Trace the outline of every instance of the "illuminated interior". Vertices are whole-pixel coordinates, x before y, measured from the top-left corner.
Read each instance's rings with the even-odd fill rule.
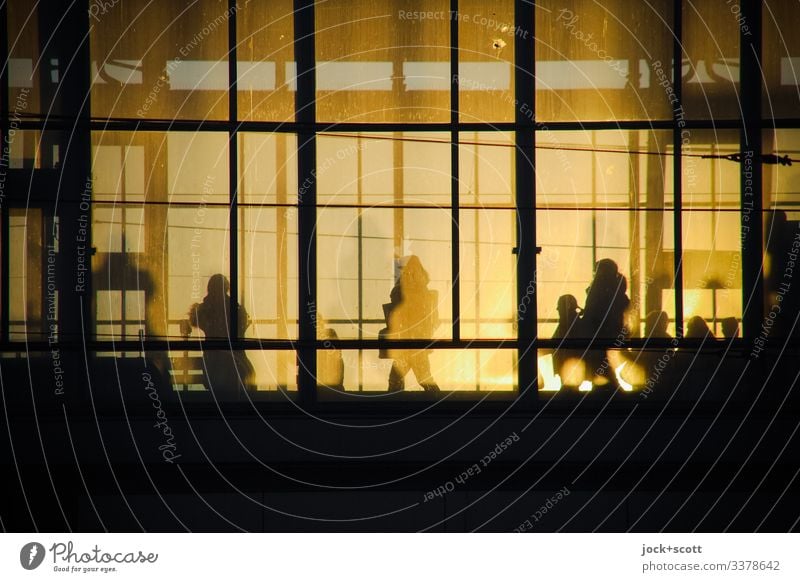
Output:
[[[743,330],[743,248],[742,163],[727,158],[743,149],[735,119],[739,110],[739,29],[731,15],[707,2],[590,2],[536,2],[534,22],[518,22],[515,2],[458,2],[460,18],[447,17],[451,2],[331,0],[298,17],[288,0],[242,3],[201,0],[186,7],[177,3],[118,2],[92,22],[89,54],[91,179],[73,186],[71,214],[63,216],[48,192],[18,193],[3,206],[5,268],[3,335],[8,342],[47,341],[53,330],[76,342],[80,332],[62,319],[75,266],[47,270],[49,257],[81,247],[70,234],[86,215],[87,339],[97,343],[97,360],[136,359],[136,342],[175,342],[151,350],[173,391],[213,392],[210,354],[222,353],[245,394],[270,393],[289,398],[318,388],[321,399],[388,393],[393,365],[402,359],[409,368],[404,393],[426,392],[418,373],[425,361],[443,396],[451,392],[518,395],[522,378],[534,377],[533,391],[582,393],[613,384],[626,393],[644,389],[651,365],[636,347],[613,345],[617,335],[577,326],[568,337],[583,344],[558,348],[559,299],[570,294],[583,309],[599,260],[612,259],[626,283],[625,340],[649,338],[648,313],[666,313],[666,338],[682,338],[694,317],[704,320],[716,342],[727,336],[727,324]],[[69,136],[46,128],[48,82],[65,62],[40,71],[36,11],[15,0],[8,4],[7,27],[20,33],[10,52],[4,133],[9,137],[8,168],[19,171],[54,169],[68,163]],[[770,115],[796,111],[800,41],[789,37],[780,44],[765,40],[765,108],[775,99]],[[401,275],[411,256],[420,259],[436,322],[402,336],[390,321],[401,305]],[[780,211],[792,227],[800,220],[800,169],[764,165],[763,211]],[[226,325],[212,333],[197,314],[215,274],[229,281],[231,296],[214,305]],[[763,131],[763,153],[800,151],[800,133],[792,128]],[[19,103],[40,127],[9,131]],[[683,53],[676,58],[672,28],[676,13],[683,17]],[[530,107],[520,106],[519,79],[533,74]],[[515,47],[533,34],[533,62],[520,60]],[[533,232],[540,253],[519,254],[519,241]],[[777,292],[769,277],[779,268],[775,258],[765,269],[765,298]],[[298,18],[314,28],[314,45],[301,40]],[[676,113],[674,69],[680,69],[681,110]],[[777,8],[785,22],[800,15],[788,3]],[[534,338],[521,335],[521,322],[532,318]],[[417,341],[402,350],[386,338]],[[312,370],[317,385],[309,386],[302,370]],[[520,193],[520,174],[533,186]],[[421,7],[434,17],[412,17]]]

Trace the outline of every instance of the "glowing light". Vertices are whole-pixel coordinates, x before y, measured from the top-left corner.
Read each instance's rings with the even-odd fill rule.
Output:
[[[628,362],[624,362],[615,368],[615,374],[617,381],[619,385],[624,391],[629,392],[633,390],[633,385],[629,383],[622,377],[621,373]]]
[[[557,391],[561,389],[562,385],[562,381],[559,375],[554,373],[553,357],[551,353],[538,358],[538,365],[540,373],[544,381],[544,386],[540,389],[543,391]]]

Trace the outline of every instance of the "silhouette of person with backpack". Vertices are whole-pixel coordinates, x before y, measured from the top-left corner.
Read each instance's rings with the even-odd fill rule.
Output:
[[[438,309],[438,293],[428,289],[429,276],[417,255],[411,255],[405,262],[397,282],[390,293],[391,302],[384,305],[387,327],[378,335],[387,339],[432,339],[434,331],[439,326]],[[419,349],[400,349],[382,350],[381,357],[394,360],[389,377],[388,390],[392,392],[405,390],[405,378],[409,371],[413,371],[418,382],[426,392],[439,392],[439,388],[431,373],[429,359],[429,348]]]

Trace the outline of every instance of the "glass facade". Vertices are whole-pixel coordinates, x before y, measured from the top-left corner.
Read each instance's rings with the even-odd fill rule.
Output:
[[[656,358],[666,353],[674,366],[690,350],[761,337],[757,322],[795,300],[787,272],[800,213],[800,173],[779,159],[799,151],[797,51],[778,24],[800,19],[797,3],[764,2],[761,30],[751,30],[739,15],[710,1],[570,2],[390,2],[336,0],[320,3],[203,1],[188,4],[121,2],[88,11],[89,47],[75,56],[86,72],[72,102],[55,90],[67,64],[50,58],[40,38],[50,16],[17,0],[4,9],[9,66],[4,75],[3,162],[7,170],[2,201],[3,339],[8,347],[21,342],[89,341],[96,359],[129,358],[151,351],[169,391],[214,393],[222,398],[294,397],[338,401],[359,395],[444,398],[451,392],[508,398],[615,387],[625,392],[645,391]],[[742,62],[742,42],[763,37],[763,80]],[[774,338],[794,334],[786,309],[775,315]],[[751,153],[754,134],[761,152]]]

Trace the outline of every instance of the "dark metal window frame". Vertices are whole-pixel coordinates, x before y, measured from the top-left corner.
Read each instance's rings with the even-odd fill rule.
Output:
[[[295,122],[238,122],[236,18],[228,18],[229,114],[228,121],[159,121],[120,119],[95,120],[58,118],[22,121],[19,128],[44,130],[75,129],[85,133],[87,144],[92,130],[167,131],[215,131],[228,133],[230,172],[231,329],[236,330],[239,279],[238,209],[249,205],[238,202],[238,133],[243,132],[278,132],[298,135],[298,184],[310,183],[298,205],[299,271],[299,340],[257,340],[203,341],[205,348],[287,350],[297,351],[301,399],[312,403],[316,398],[316,352],[324,343],[316,338],[316,141],[317,135],[328,131],[371,132],[399,131],[448,132],[451,137],[452,289],[452,340],[380,343],[376,340],[340,340],[333,343],[341,349],[376,349],[381,345],[436,348],[517,349],[519,397],[526,400],[537,395],[537,348],[557,346],[553,340],[537,338],[536,300],[531,302],[528,316],[518,322],[518,337],[499,340],[462,340],[460,327],[459,198],[459,134],[470,131],[513,131],[516,149],[515,208],[517,227],[517,306],[521,303],[536,270],[536,223],[535,138],[542,125],[524,115],[518,105],[514,123],[463,123],[459,122],[458,59],[458,18],[450,19],[451,114],[449,123],[326,123],[315,120],[315,13],[313,0],[294,0],[294,40],[297,75]],[[748,32],[740,30],[742,120],[684,120],[681,128],[677,119],[616,122],[548,122],[546,130],[672,130],[674,194],[674,273],[676,322],[683,321],[682,237],[682,194],[681,129],[739,129],[741,155],[761,153],[761,130],[768,128],[800,126],[800,120],[763,120],[761,113],[761,2],[743,3],[742,12],[750,24]],[[764,315],[761,264],[762,221],[751,222],[750,239],[760,244],[742,244],[743,338],[735,343],[743,349],[748,349]],[[515,27],[534,32],[527,38],[515,34],[515,95],[517,104],[527,103],[535,112],[535,5],[531,1],[515,0]],[[158,349],[182,350],[196,348],[198,343],[149,339],[143,341],[117,341],[61,342],[63,349],[117,350]],[[674,1],[673,77],[677,112],[682,102],[681,71],[683,2]],[[9,277],[2,276],[2,325],[0,329],[0,350],[19,351],[19,343],[9,341]],[[751,180],[755,188],[753,215],[761,217],[761,166],[754,163],[752,176],[746,176],[744,163],[740,170],[742,208],[745,201],[745,180]],[[9,212],[13,204],[9,199],[2,206],[2,252],[0,266],[4,275],[9,272]],[[0,114],[0,133],[7,136],[10,120],[8,66],[3,66],[0,75],[3,108]],[[8,6],[0,3],[0,29],[6,30]],[[30,350],[48,349],[47,342],[26,342]],[[8,62],[8,47],[2,42],[0,60]],[[236,0],[228,0],[228,13],[236,13]],[[611,340],[591,342],[594,347],[611,346]],[[681,339],[680,346],[696,347],[699,343]],[[458,0],[450,0],[451,11],[458,11]],[[629,340],[631,347],[644,345],[643,341]],[[648,340],[649,347],[659,347],[659,341]],[[683,335],[679,322],[677,336]],[[574,342],[585,347],[588,342]]]

